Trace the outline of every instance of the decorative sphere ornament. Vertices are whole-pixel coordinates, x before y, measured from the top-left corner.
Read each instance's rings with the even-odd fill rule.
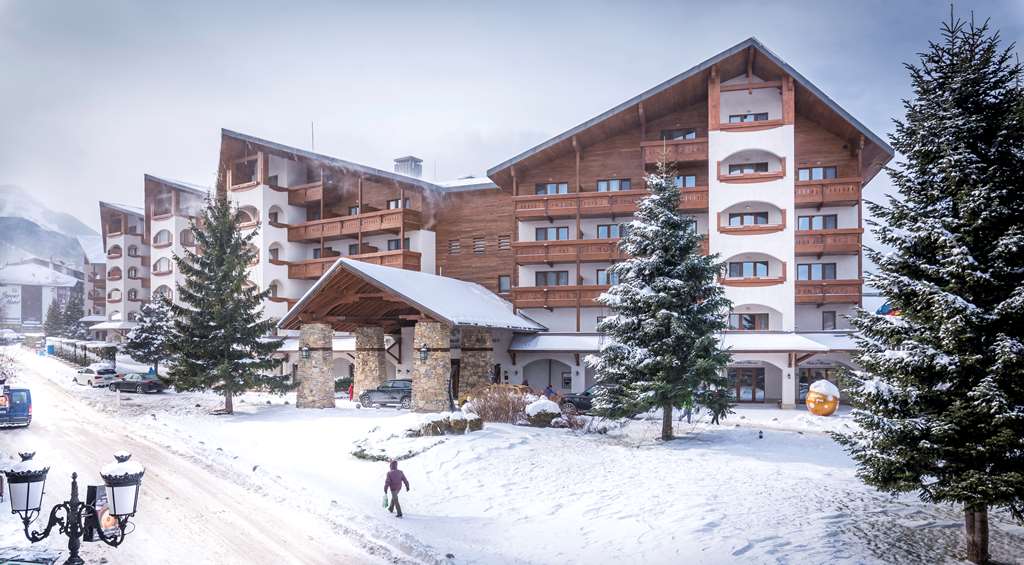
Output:
[[[811,384],[805,402],[808,409],[811,413],[820,416],[830,416],[835,413],[839,406],[840,394],[839,390],[834,384],[827,380],[822,379]]]

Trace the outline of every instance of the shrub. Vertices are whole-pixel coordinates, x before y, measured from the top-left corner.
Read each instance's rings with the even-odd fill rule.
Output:
[[[483,421],[501,423],[515,423],[524,417],[525,409],[531,398],[522,392],[513,388],[492,386],[483,388],[474,394],[471,400],[467,403],[468,411],[478,415]]]
[[[551,427],[554,420],[561,418],[561,409],[556,403],[546,398],[542,397],[527,405],[525,409],[527,420],[532,427]]]

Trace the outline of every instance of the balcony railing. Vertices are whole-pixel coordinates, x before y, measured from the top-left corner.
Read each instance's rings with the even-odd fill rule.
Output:
[[[650,193],[646,190],[635,190],[615,192],[586,192],[552,195],[534,195],[518,196],[513,199],[516,218],[524,220],[574,217],[578,214],[583,217],[622,216],[634,213],[636,209],[636,203]],[[706,210],[708,206],[708,191],[706,187],[682,189],[680,197],[680,210]]]
[[[315,182],[288,188],[288,201],[289,205],[298,206],[304,206],[308,204],[318,203],[323,197],[323,181],[315,181]]]
[[[797,230],[795,237],[795,255],[858,254],[861,249],[861,235],[863,230],[859,228],[846,228],[842,229],[814,230]]]
[[[421,263],[421,254],[417,252],[404,250],[394,250],[349,256],[349,258],[374,264],[419,271]],[[318,279],[337,261],[338,257],[328,257],[324,258],[288,262],[288,277],[295,279]]]
[[[384,233],[395,233],[401,230],[403,223],[408,231],[422,228],[422,217],[419,211],[408,209],[392,209],[347,216],[312,221],[288,227],[288,240],[293,242],[306,241],[304,242],[318,241],[322,238],[326,240],[354,237],[361,231],[365,235]]]
[[[618,247],[619,238],[612,239],[592,239],[549,241],[539,241],[517,242],[512,245],[517,264],[544,264],[586,262],[610,262],[622,260],[627,257]],[[705,235],[701,243],[701,254],[708,255],[708,240]]]
[[[795,206],[800,207],[818,207],[830,205],[854,205],[861,199],[861,178],[841,178],[834,179],[807,181],[796,181],[795,186]]]
[[[855,280],[830,280],[796,281],[795,299],[796,303],[812,303],[816,304],[835,303],[857,303],[861,302],[863,280],[857,279]]]
[[[118,252],[114,252],[112,253],[108,253],[107,255],[107,259],[110,260],[118,259],[122,257],[124,253]]]
[[[561,307],[596,306],[595,299],[608,289],[609,285],[578,285],[574,286],[528,287],[512,288],[512,300],[518,308],[556,308]]]
[[[667,162],[683,162],[704,161],[708,160],[708,141],[705,137],[701,139],[682,140],[646,141],[641,143],[645,164],[657,164],[663,160]]]

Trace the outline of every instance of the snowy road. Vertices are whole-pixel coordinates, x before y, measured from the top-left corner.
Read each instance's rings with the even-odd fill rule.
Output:
[[[110,564],[227,564],[238,563],[277,564],[360,563],[381,561],[319,521],[253,493],[162,446],[136,438],[122,430],[116,419],[87,407],[62,388],[40,375],[28,373],[18,379],[18,385],[30,386],[33,394],[34,424],[26,430],[0,430],[0,452],[12,454],[18,450],[32,449],[51,466],[44,503],[46,509],[69,496],[71,472],[78,471],[83,497],[85,484],[101,484],[99,469],[112,460],[111,453],[124,448],[147,467],[134,532],[117,550],[99,543],[86,545],[85,556],[91,563],[105,557]],[[0,518],[0,545],[26,545],[17,517],[8,513],[6,502]],[[57,548],[65,547],[55,535],[44,544]]]

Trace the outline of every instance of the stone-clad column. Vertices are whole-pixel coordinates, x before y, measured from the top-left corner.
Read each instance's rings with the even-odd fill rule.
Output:
[[[459,391],[456,391],[456,397],[478,386],[490,384],[493,374],[494,360],[492,334],[487,328],[467,327],[461,327],[461,358]]]
[[[297,391],[296,408],[331,408],[335,406],[334,395],[333,354],[332,350],[333,330],[331,326],[323,323],[314,323],[301,325],[299,343],[300,351],[297,378]],[[301,352],[302,348],[309,348],[307,360]]]
[[[356,345],[354,379],[354,396],[356,400],[363,391],[375,389],[387,379],[384,331],[382,327],[365,326],[355,329]]]
[[[451,365],[450,345],[451,341],[451,326],[442,322],[420,321],[415,324],[413,349],[414,361],[412,374],[413,396],[413,410],[421,412],[449,411],[448,382]],[[426,361],[420,360],[420,348],[425,345],[428,349]]]

